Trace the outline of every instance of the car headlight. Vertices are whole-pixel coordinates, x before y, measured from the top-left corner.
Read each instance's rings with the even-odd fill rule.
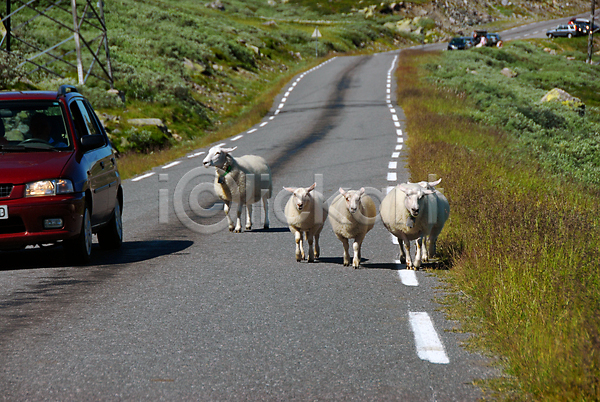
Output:
[[[26,184],[25,196],[28,197],[49,196],[53,196],[55,195],[73,193],[74,189],[73,185],[71,181],[67,179],[56,179],[52,180],[43,180],[30,183]]]

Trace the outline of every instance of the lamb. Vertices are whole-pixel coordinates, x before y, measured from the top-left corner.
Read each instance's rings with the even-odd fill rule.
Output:
[[[252,155],[246,155],[236,158],[230,154],[238,147],[228,148],[223,147],[224,143],[211,147],[203,163],[206,168],[212,166],[216,168],[214,186],[217,196],[224,201],[224,209],[228,223],[229,230],[237,233],[241,233],[241,218],[242,206],[246,204],[246,230],[252,230],[252,205],[262,199],[264,210],[264,228],[269,229],[268,200],[272,194],[272,178],[270,169],[263,157]],[[229,215],[231,202],[237,203],[237,219],[235,225]]]
[[[421,266],[422,252],[422,242],[425,237],[426,248],[429,241],[429,250],[423,250],[425,260],[435,255],[436,241],[445,223],[449,216],[450,210],[448,201],[441,193],[433,188],[440,182],[436,182],[412,183],[404,183],[397,186],[382,200],[380,207],[380,213],[383,224],[399,241],[401,262],[406,262],[408,269],[417,269]],[[411,259],[410,252],[410,240],[417,240],[417,247],[414,264]]]
[[[299,187],[300,188],[284,187],[284,189],[292,193],[292,195],[287,202],[284,210],[287,222],[291,231],[294,235],[296,244],[295,256],[297,261],[299,262],[305,259],[303,239],[305,234],[309,245],[308,258],[308,262],[314,262],[315,258],[319,258],[320,253],[319,238],[326,218],[328,213],[327,206],[321,193],[314,191],[316,184],[316,183],[307,188]],[[313,237],[315,244],[313,253]]]
[[[349,246],[349,239],[354,239],[353,246],[353,257],[352,264],[355,269],[359,268],[361,257],[361,249],[362,243],[367,233],[374,227],[377,211],[375,204],[369,195],[365,195],[365,189],[362,188],[358,191],[351,190],[346,192],[343,188],[339,188],[339,193],[332,202],[329,208],[329,221],[337,238],[341,241],[344,249],[343,262],[345,267],[350,265]]]

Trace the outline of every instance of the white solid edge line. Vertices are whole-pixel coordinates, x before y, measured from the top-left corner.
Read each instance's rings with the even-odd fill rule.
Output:
[[[151,172],[146,174],[145,174],[132,179],[131,181],[132,181],[136,182],[149,177],[155,174],[155,172]]]
[[[409,312],[409,319],[411,327],[414,334],[416,348],[419,358],[437,364],[448,364],[449,360],[447,356],[443,345],[434,327],[432,320],[426,312]]]

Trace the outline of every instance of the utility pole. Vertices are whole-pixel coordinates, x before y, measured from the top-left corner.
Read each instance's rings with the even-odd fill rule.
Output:
[[[79,85],[83,85],[84,83],[83,69],[80,39],[80,28],[77,16],[77,5],[76,0],[71,0],[72,6],[72,10],[73,22],[74,30],[73,28],[76,53],[77,61],[78,81]]]
[[[595,13],[595,4],[596,0],[591,0],[591,6],[590,25],[590,29],[588,35],[588,54],[586,62],[592,64],[593,42],[594,19]]]

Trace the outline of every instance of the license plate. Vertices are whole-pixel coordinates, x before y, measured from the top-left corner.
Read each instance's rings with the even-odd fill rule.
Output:
[[[2,205],[0,205],[0,219],[8,219],[8,206]]]

